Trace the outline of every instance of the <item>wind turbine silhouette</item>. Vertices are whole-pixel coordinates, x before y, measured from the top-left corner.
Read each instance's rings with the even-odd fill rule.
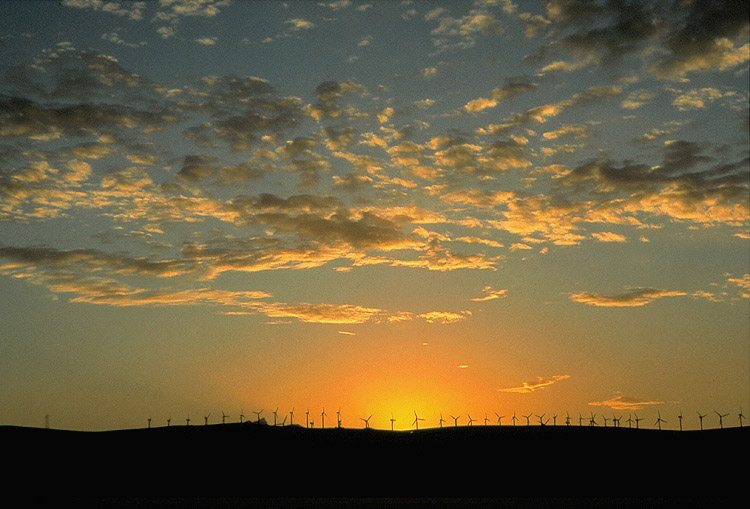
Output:
[[[679,426],[679,430],[682,431],[683,431],[682,422],[683,416],[681,410],[680,411],[679,415],[678,413]]]
[[[554,413],[552,417],[553,421],[553,426],[556,426],[556,421],[557,415],[555,414]]]
[[[591,416],[589,422],[589,426],[596,426],[596,422],[595,420],[596,414],[592,413],[591,412]]]
[[[289,413],[290,417],[290,426],[294,425],[293,424],[294,410],[294,406]]]
[[[278,406],[275,411],[274,409],[273,413],[272,411],[274,418],[274,426],[278,425],[277,424],[277,418]]]
[[[285,413],[284,418],[281,423],[281,426],[284,427],[287,419],[288,417]]]
[[[485,415],[483,422],[484,420],[484,425],[486,426],[489,419],[488,418],[486,412]]]
[[[458,418],[459,420],[460,416],[452,416],[451,414],[451,416],[454,420],[454,427],[457,427],[458,423]]]
[[[643,418],[639,418],[636,413],[634,413],[635,417],[636,429],[639,429],[639,422],[644,419]]]
[[[621,417],[618,417],[613,414],[613,419],[612,417],[614,427],[618,428],[620,427],[620,423]]]
[[[701,416],[700,412],[697,412],[698,414],[699,419],[700,423],[700,429],[703,430],[703,418],[707,416],[707,414],[702,414]]]
[[[305,414],[306,416],[306,428],[308,428],[310,427],[309,416],[309,412],[310,414],[309,408],[308,408]]]
[[[413,423],[412,422],[412,426],[415,426],[417,431],[419,429],[418,424],[419,421],[423,421],[426,419],[422,418],[419,418],[416,411],[414,411],[415,419]]]
[[[540,415],[534,414],[539,420],[540,427],[544,425],[543,418],[545,414],[546,413],[544,413]]]
[[[743,427],[743,420],[745,417],[742,412],[742,408],[740,408],[740,411],[738,415],[738,418],[740,422],[740,427]]]
[[[336,413],[337,417],[337,427],[340,428],[341,428],[341,417],[340,406]]]
[[[368,429],[369,427],[369,420],[371,419],[372,415],[372,414],[367,418],[360,418],[365,424],[365,429]]]
[[[515,411],[514,411],[513,415],[511,419],[513,423],[513,426],[517,425],[516,424],[517,419]]]
[[[629,429],[631,428],[633,420],[632,421],[632,416],[629,412],[629,416],[627,420],[626,421],[628,424]]]
[[[655,423],[656,424],[658,425],[658,429],[661,430],[661,422],[667,423],[667,421],[662,419],[660,416],[660,412],[658,410],[658,415],[657,419]]]
[[[720,428],[723,429],[723,417],[725,417],[729,415],[730,414],[720,414],[719,412],[715,411],[715,412],[719,417],[720,424]]]
[[[324,407],[321,414],[321,428],[324,429],[324,420],[326,415]]]
[[[393,413],[390,419],[391,425],[391,431],[395,430],[394,429],[394,422],[397,420],[393,417]],[[441,416],[441,428],[442,426],[442,414]]]
[[[471,426],[473,425],[474,419],[471,418],[470,414],[466,414],[468,415],[468,425]]]
[[[446,421],[443,418],[442,414],[440,414],[439,425],[440,428],[442,428],[443,421],[444,422]]]
[[[240,423],[243,423],[244,417],[244,411],[242,408],[239,416],[240,420]]]
[[[222,424],[225,424],[225,419],[230,416],[224,414],[223,410],[222,413]]]
[[[502,425],[501,422],[502,418],[506,416],[504,416],[499,415],[496,411],[495,414],[497,417],[497,423],[498,425]]]
[[[603,415],[602,418],[603,416],[604,423],[604,427],[607,427],[608,418],[607,417]]]
[[[579,426],[582,426],[582,423],[584,419],[583,419],[581,414],[579,411]]]
[[[207,425],[208,418],[210,417],[210,413],[206,416],[204,416],[204,425]]]
[[[149,430],[151,426],[151,422],[152,418],[150,417],[148,418],[147,419],[147,423],[148,421],[147,427]]]
[[[189,426],[190,420],[191,420],[188,414],[188,417],[186,419],[186,427]]]
[[[170,416],[167,420],[167,427],[170,427],[171,419],[171,418]]]
[[[568,412],[566,412],[566,426],[570,426],[570,417]]]
[[[522,416],[526,419],[526,425],[528,426],[530,423],[530,418],[532,414]]]
[[[255,413],[257,417],[257,421],[256,421],[259,425],[260,421],[260,416],[264,410],[263,409],[260,411],[253,411],[253,413]]]

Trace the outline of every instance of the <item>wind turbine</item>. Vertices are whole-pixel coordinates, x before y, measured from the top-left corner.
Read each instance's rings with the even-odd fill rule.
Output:
[[[604,427],[607,427],[608,418],[607,417],[603,415],[602,418],[603,416],[604,423]]]
[[[230,416],[227,416],[229,415],[224,414],[223,410],[222,413],[222,424],[225,424],[225,419]]]
[[[150,417],[148,418],[147,419],[147,423],[148,421],[147,427],[149,430],[151,426],[151,422],[152,418]]]
[[[210,413],[206,416],[204,416],[204,425],[207,425],[208,418],[210,417]]]
[[[466,414],[468,415],[468,421],[469,421],[468,425],[471,426],[473,425],[474,419],[471,418],[470,414]]]
[[[310,427],[309,418],[309,412],[310,414],[309,408],[308,408],[305,414],[306,416],[306,428],[308,428]]]
[[[443,418],[442,414],[440,414],[439,425],[440,428],[442,428],[443,421],[444,422],[446,421]]]
[[[581,414],[579,411],[579,426],[582,426],[582,423],[584,419],[583,419]]]
[[[417,431],[419,429],[418,424],[419,421],[423,421],[426,419],[422,418],[419,418],[416,412],[417,411],[414,411],[415,419],[413,423],[412,422],[412,426],[415,426]]]
[[[290,412],[289,411],[290,419],[290,426],[294,425],[293,424],[294,410],[294,406]]]
[[[639,429],[639,422],[644,419],[643,418],[639,418],[634,412],[635,417],[636,429]]]
[[[167,420],[167,427],[170,427],[171,419],[171,418],[170,416]]]
[[[365,429],[369,429],[369,420],[371,419],[372,415],[372,414],[367,418],[360,418],[365,424]]]
[[[703,430],[703,418],[707,416],[707,414],[702,414],[701,416],[700,412],[697,412],[698,414],[699,419],[700,423],[700,429]]]
[[[325,409],[323,408],[321,415],[321,428],[324,429],[324,419],[327,414],[325,413]]]
[[[528,414],[529,415],[522,416],[526,419],[527,427],[530,423],[529,421],[532,414]]]
[[[515,411],[514,412],[514,413],[511,419],[513,423],[513,426],[517,425],[516,424],[517,419]]]
[[[257,421],[256,421],[259,425],[260,421],[260,414],[264,411],[263,409],[260,411],[253,411],[253,413],[255,413],[257,417]]]
[[[502,418],[506,416],[504,416],[499,415],[496,411],[495,414],[497,417],[497,423],[498,425],[502,425],[501,422]]]
[[[544,413],[540,415],[534,414],[539,420],[540,426],[542,426],[544,425],[543,418],[545,414],[546,413]]]
[[[240,423],[243,423],[244,417],[244,411],[242,408],[239,416],[240,420]]]
[[[274,426],[278,425],[277,424],[277,418],[278,406],[275,411],[274,409],[273,413],[272,411],[274,418]]]
[[[337,427],[340,428],[341,428],[341,417],[340,406],[336,413],[337,417]]]
[[[454,427],[457,427],[458,423],[458,418],[459,420],[460,416],[452,416],[451,414],[451,416],[454,420]]]
[[[720,428],[723,429],[723,417],[725,417],[729,415],[730,414],[720,414],[719,412],[715,411],[715,412],[719,417],[720,424]]]
[[[484,420],[484,425],[486,426],[489,419],[488,418],[486,412],[485,415],[483,422]]]
[[[390,419],[391,425],[391,431],[395,430],[394,429],[394,422],[397,420],[393,417],[393,413]],[[442,415],[441,417],[441,428],[442,426]]]
[[[628,424],[629,429],[631,428],[633,420],[632,418],[632,414],[629,413],[629,416],[627,420],[626,421]]]
[[[661,422],[667,423],[667,421],[662,419],[660,416],[660,412],[658,410],[658,417],[655,423],[656,424],[658,425],[658,429],[661,430]]]
[[[288,417],[285,413],[284,418],[281,423],[281,426],[284,427],[287,419]]]
[[[556,426],[556,421],[557,415],[555,414],[554,413],[552,417],[553,421],[553,426]]]
[[[591,412],[591,416],[589,422],[589,426],[596,426],[596,423],[595,418],[596,414],[592,413]]]
[[[612,417],[613,423],[613,427],[620,427],[620,423],[621,417],[618,417],[613,414],[613,419]]]
[[[566,412],[566,426],[570,426],[570,417],[568,412]]]
[[[190,419],[189,415],[186,419],[186,427],[188,427],[191,419]]]
[[[680,409],[680,413],[678,415],[679,423],[679,427],[680,431],[683,431],[682,422],[683,416],[681,411]]]
[[[742,408],[740,408],[740,411],[738,415],[738,418],[740,422],[740,427],[743,427],[743,420],[745,417],[742,412]]]

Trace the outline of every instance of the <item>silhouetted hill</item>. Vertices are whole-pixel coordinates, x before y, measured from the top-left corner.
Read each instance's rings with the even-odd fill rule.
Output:
[[[4,478],[12,492],[32,482],[50,496],[329,497],[651,497],[722,498],[740,494],[747,498],[746,479],[737,477],[746,467],[750,428],[682,432],[569,426],[483,426],[434,428],[411,432],[353,429],[307,429],[297,426],[277,427],[248,423],[238,424],[85,432],[0,426],[0,439],[5,446],[5,463],[11,470]],[[732,460],[741,456],[743,467],[732,467]]]

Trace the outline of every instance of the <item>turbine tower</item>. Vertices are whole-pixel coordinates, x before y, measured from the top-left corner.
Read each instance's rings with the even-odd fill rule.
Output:
[[[552,418],[553,422],[553,426],[556,426],[556,421],[557,415],[555,414],[553,414]]]
[[[517,425],[516,424],[517,419],[515,411],[514,411],[513,415],[511,419],[513,423],[513,426]]]
[[[294,406],[289,413],[290,419],[290,426],[294,425],[293,424],[294,410]]]
[[[620,423],[621,417],[617,417],[614,413],[612,418],[613,422],[613,426],[617,428],[621,427],[620,426]]]
[[[582,426],[582,423],[584,419],[583,418],[580,412],[579,413],[579,426]]]
[[[607,417],[603,415],[602,418],[603,416],[604,423],[604,427],[607,427],[608,418]]]
[[[341,428],[341,417],[340,406],[336,413],[337,417],[337,427],[340,428]]]
[[[278,425],[277,424],[277,418],[278,406],[275,411],[274,409],[273,413],[272,411],[274,418],[274,426]]]
[[[391,425],[391,431],[394,431],[394,422],[397,420],[393,417],[393,413],[390,419]],[[442,422],[442,415],[441,417],[441,424]],[[442,428],[442,425],[441,426]]]
[[[502,418],[506,416],[504,416],[499,415],[496,411],[495,414],[497,417],[497,423],[498,425],[502,425],[501,422]]]
[[[324,429],[324,419],[327,414],[325,413],[325,409],[323,408],[321,415],[321,428]]]
[[[596,422],[595,420],[596,414],[592,413],[589,421],[589,426],[591,427],[596,426]]]
[[[412,422],[412,426],[415,426],[417,431],[419,429],[418,425],[419,421],[423,421],[426,419],[422,418],[419,418],[416,412],[417,411],[414,411],[415,419],[413,423]]]
[[[703,418],[707,416],[707,414],[700,414],[700,412],[697,412],[699,418],[700,424],[700,429],[703,430]]]
[[[739,411],[738,418],[740,423],[740,427],[743,427],[743,420],[745,417],[742,412],[742,408],[740,408],[740,413]]]
[[[210,417],[210,413],[206,416],[204,416],[204,425],[207,425],[208,419]]]
[[[570,426],[570,417],[568,412],[566,412],[566,426]]]
[[[544,413],[540,415],[534,414],[539,420],[540,427],[544,425],[543,418],[545,414],[546,413]]]
[[[244,411],[242,408],[239,416],[240,420],[240,423],[243,423],[244,417]]]
[[[725,417],[729,415],[730,414],[720,414],[719,412],[715,411],[715,412],[719,418],[720,428],[723,429],[723,417]]]
[[[188,427],[191,419],[190,419],[189,415],[186,419],[186,427]]]
[[[170,416],[167,420],[167,427],[170,427],[171,419],[171,418]]]
[[[148,418],[147,419],[147,428],[150,429],[151,425],[152,418],[150,417]]]
[[[372,414],[367,418],[360,418],[365,424],[365,429],[369,429],[369,420],[371,419],[372,415]]]
[[[454,420],[454,427],[457,427],[458,423],[458,418],[459,420],[460,416],[452,416],[451,414],[451,416]]]
[[[259,425],[260,421],[260,417],[261,413],[265,410],[262,409],[261,411],[253,411],[253,413],[255,413],[257,417],[257,421],[256,421]]]
[[[222,424],[225,424],[225,419],[230,416],[226,415],[222,410]]]
[[[308,408],[305,414],[306,416],[306,428],[308,428],[310,427],[309,414],[310,413],[309,408]]]
[[[527,426],[530,425],[530,417],[534,414],[528,414],[523,416],[526,420],[526,424]]]
[[[679,426],[679,430],[682,431],[683,431],[682,421],[683,417],[681,410],[680,411],[679,415],[678,413]]]
[[[633,420],[632,419],[632,414],[629,413],[629,416],[627,420],[626,421],[628,424],[628,428],[630,429],[632,425]]]
[[[443,421],[444,422],[446,421],[443,418],[442,414],[440,414],[439,425],[440,428],[442,428]]]
[[[486,413],[485,412],[485,416],[483,420],[484,421],[484,425],[486,426],[489,419],[488,418]]]
[[[466,414],[468,415],[468,425],[471,426],[473,425],[474,419],[471,418],[470,414]]]
[[[281,423],[281,426],[284,427],[287,419],[288,418],[288,414],[287,416],[285,413],[284,418]]]

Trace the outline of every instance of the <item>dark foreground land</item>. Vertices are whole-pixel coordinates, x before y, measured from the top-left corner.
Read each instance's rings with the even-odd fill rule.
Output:
[[[248,423],[93,432],[83,432],[0,426],[4,473],[2,481],[6,491],[33,499],[37,497],[248,497],[271,500],[277,497],[427,497],[604,499],[609,498],[633,498],[701,500],[747,500],[750,427],[684,432],[567,426],[476,426],[400,432],[353,429],[305,429],[297,426],[277,427]]]

